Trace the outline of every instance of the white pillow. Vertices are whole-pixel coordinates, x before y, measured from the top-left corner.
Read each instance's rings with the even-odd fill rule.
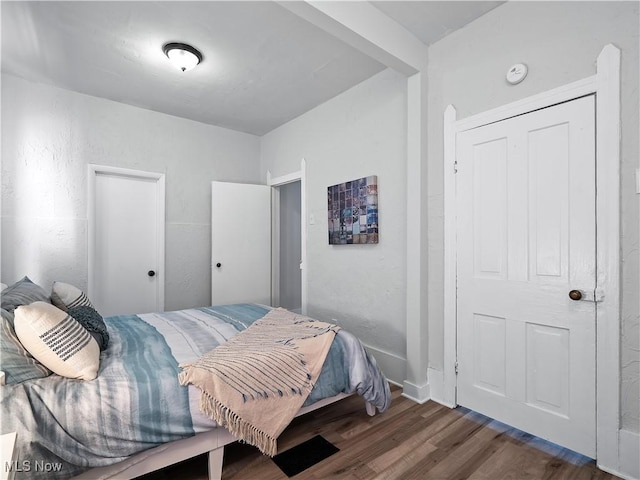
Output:
[[[7,288],[7,285],[3,283],[0,283],[0,291],[1,291]]]
[[[16,334],[26,350],[45,366],[59,375],[70,378],[89,380],[96,378],[99,367],[100,353],[99,347],[96,341],[84,327],[72,317],[51,304],[40,301],[18,307],[15,311],[14,322]]]

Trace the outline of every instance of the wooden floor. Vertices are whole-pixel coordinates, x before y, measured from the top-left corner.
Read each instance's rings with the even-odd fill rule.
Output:
[[[401,396],[401,389],[392,387],[393,402],[387,412],[370,417],[366,414],[363,400],[356,395],[296,419],[277,440],[280,453],[316,435],[321,435],[339,448],[339,452],[292,478],[299,479],[488,479],[613,479],[617,478],[596,468],[594,461],[463,408],[451,409],[430,401],[421,406]],[[226,447],[222,480],[283,480],[288,478],[270,459],[249,445],[236,443]],[[206,458],[202,456],[144,477],[148,480],[174,479],[185,480],[203,480],[207,478]]]

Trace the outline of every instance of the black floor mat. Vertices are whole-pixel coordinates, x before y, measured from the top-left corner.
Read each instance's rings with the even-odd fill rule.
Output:
[[[292,477],[325,459],[340,450],[321,436],[318,435],[282,453],[275,455],[272,459],[276,464],[288,477]]]

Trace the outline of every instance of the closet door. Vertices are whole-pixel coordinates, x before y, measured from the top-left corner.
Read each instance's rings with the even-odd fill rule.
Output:
[[[249,303],[271,304],[271,187],[264,185],[242,184],[212,181],[212,304]]]
[[[104,316],[162,311],[164,307],[164,224],[165,180],[163,174],[91,165],[89,173],[89,296],[99,312]]]
[[[594,97],[590,96],[460,133],[457,140],[458,162],[457,194],[458,282],[457,328],[458,378],[458,403],[501,421],[589,456],[595,458],[595,303],[596,271],[595,112]]]

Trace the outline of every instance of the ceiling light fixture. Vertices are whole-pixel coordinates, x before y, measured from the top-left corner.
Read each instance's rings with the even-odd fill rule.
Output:
[[[163,46],[163,51],[172,63],[183,72],[190,70],[200,63],[203,59],[202,54],[197,49],[190,45],[182,43],[169,43]]]

